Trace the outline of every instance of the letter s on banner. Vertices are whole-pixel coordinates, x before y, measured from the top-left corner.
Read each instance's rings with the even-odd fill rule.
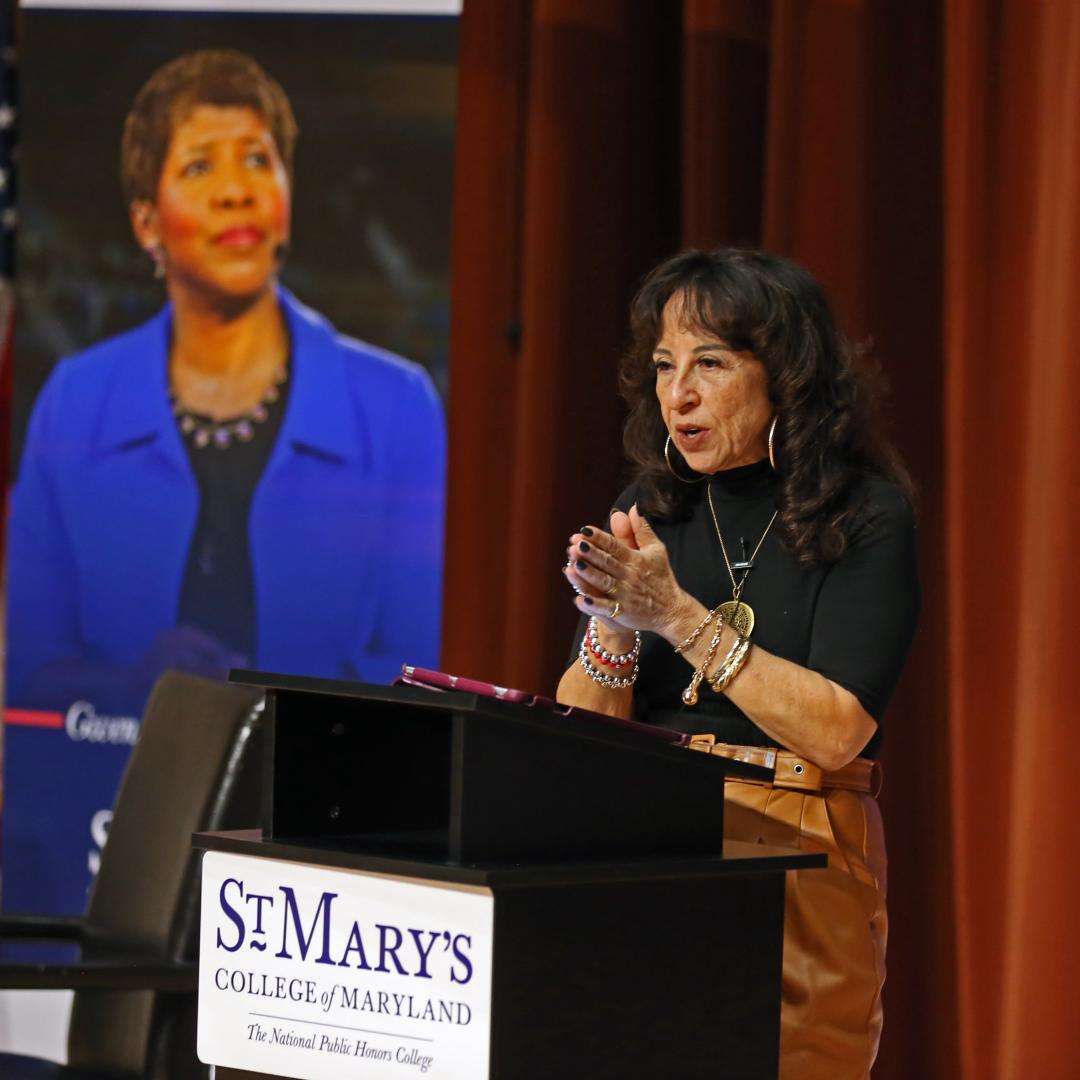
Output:
[[[106,843],[113,813],[111,809],[98,810],[92,817],[90,824],[90,835],[95,846],[88,851],[88,866],[92,877],[97,875],[100,865],[101,851]]]

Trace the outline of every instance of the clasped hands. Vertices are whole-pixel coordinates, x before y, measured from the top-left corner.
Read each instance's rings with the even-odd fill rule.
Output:
[[[634,630],[654,632],[670,640],[679,640],[679,627],[684,624],[694,601],[678,584],[671,567],[666,548],[634,505],[628,514],[615,510],[610,517],[610,533],[595,526],[586,526],[571,536],[563,573],[577,594],[574,603],[580,612],[593,616],[617,638],[613,645],[630,640]]]

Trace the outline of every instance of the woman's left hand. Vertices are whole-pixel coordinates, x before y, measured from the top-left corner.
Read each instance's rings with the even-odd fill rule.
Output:
[[[666,548],[634,505],[628,514],[616,510],[611,517],[611,533],[590,525],[571,537],[564,574],[578,593],[574,605],[583,613],[596,616],[615,630],[648,630],[668,637],[675,624],[685,621],[687,609],[695,603],[679,586],[672,570]]]

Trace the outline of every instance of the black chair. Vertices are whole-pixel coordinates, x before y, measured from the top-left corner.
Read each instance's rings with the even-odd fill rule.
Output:
[[[208,1075],[195,1057],[195,998],[199,921],[199,866],[190,844],[192,832],[253,827],[260,821],[262,693],[257,689],[220,683],[177,672],[167,672],[154,688],[116,802],[112,822],[85,918],[0,915],[0,938],[70,943],[79,946],[77,959],[63,963],[0,963],[0,988],[75,990],[68,1036],[68,1066],[19,1055],[0,1054],[0,1076],[5,1080],[96,1080],[108,1077],[146,1077],[169,1080]]]

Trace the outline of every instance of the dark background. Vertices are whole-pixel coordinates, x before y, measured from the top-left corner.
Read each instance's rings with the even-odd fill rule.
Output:
[[[123,122],[138,89],[159,66],[184,52],[215,47],[235,48],[250,54],[284,87],[300,127],[294,166],[292,249],[282,281],[342,331],[425,364],[446,396],[450,225],[458,27],[456,18],[428,17],[422,34],[413,19],[392,17],[30,11],[23,13],[20,28],[21,75],[20,222],[18,241],[16,365],[12,441],[16,465],[33,400],[57,359],[142,321],[160,308],[165,294],[131,233],[119,181],[119,150]]]

